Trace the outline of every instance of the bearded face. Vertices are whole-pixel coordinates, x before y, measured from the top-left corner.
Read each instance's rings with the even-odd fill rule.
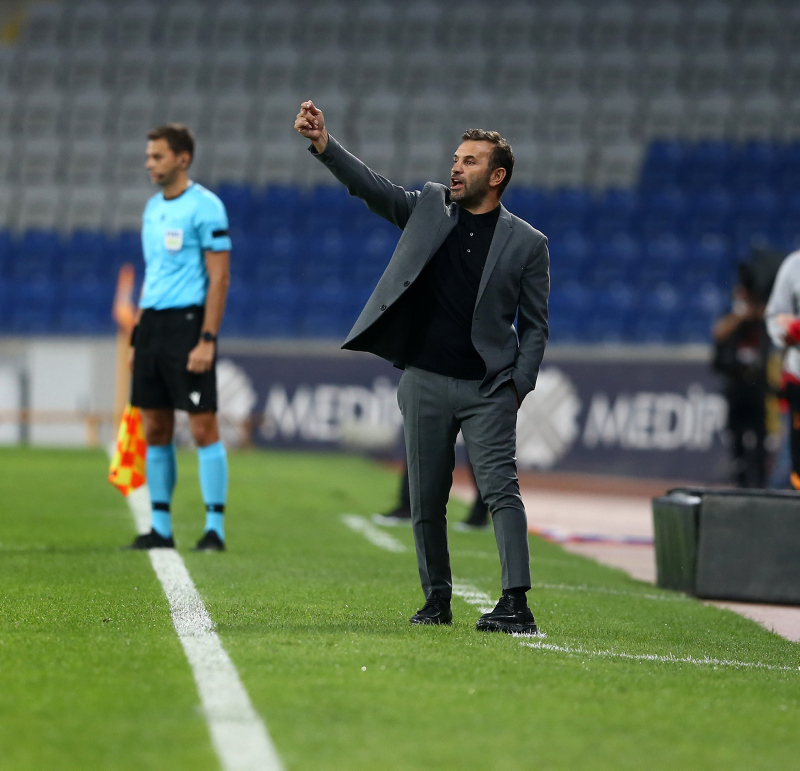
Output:
[[[480,204],[489,192],[492,172],[490,165],[492,146],[489,142],[468,140],[462,143],[456,151],[451,171],[450,186],[450,200],[459,204],[466,208],[471,208]]]

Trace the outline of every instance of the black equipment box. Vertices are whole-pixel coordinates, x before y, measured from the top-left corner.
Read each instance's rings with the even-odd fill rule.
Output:
[[[703,598],[770,603],[800,604],[800,493],[791,491],[743,490],[728,490],[697,488],[677,488],[653,500],[653,512],[658,586],[681,591]]]

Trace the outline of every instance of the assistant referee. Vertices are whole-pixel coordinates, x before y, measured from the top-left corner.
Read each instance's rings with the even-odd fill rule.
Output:
[[[176,479],[176,459],[173,441],[176,409],[188,412],[191,432],[198,449],[199,478],[206,511],[205,531],[194,549],[204,551],[225,551],[224,517],[228,483],[227,453],[220,439],[217,419],[216,362],[217,334],[223,315],[230,278],[229,268],[231,243],[225,206],[216,195],[187,177],[194,154],[194,138],[188,127],[170,123],[147,133],[146,166],[152,181],[162,189],[147,202],[143,217],[142,239],[145,267],[138,322],[132,337],[132,405],[141,408],[147,446],[147,476],[152,505],[152,530],[134,539],[130,549],[174,548],[170,508]]]

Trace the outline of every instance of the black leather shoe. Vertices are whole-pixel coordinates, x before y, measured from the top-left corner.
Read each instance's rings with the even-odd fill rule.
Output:
[[[520,598],[504,593],[493,610],[481,616],[475,625],[478,631],[499,631],[507,633],[525,634],[532,635],[537,633],[538,629],[531,611],[524,596]]]
[[[452,613],[449,600],[434,597],[426,601],[423,607],[419,610],[411,617],[410,622],[413,625],[452,625]]]
[[[157,548],[174,548],[175,544],[172,536],[166,538],[157,533],[154,529],[148,533],[139,535],[130,545],[122,548],[134,550],[147,550]]]
[[[192,551],[223,552],[226,548],[224,542],[214,530],[207,530]]]

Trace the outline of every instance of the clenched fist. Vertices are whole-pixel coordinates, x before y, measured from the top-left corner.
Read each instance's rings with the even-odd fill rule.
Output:
[[[301,104],[301,109],[297,116],[294,126],[299,133],[311,141],[318,153],[323,152],[328,143],[328,133],[325,125],[323,113],[309,100]]]

